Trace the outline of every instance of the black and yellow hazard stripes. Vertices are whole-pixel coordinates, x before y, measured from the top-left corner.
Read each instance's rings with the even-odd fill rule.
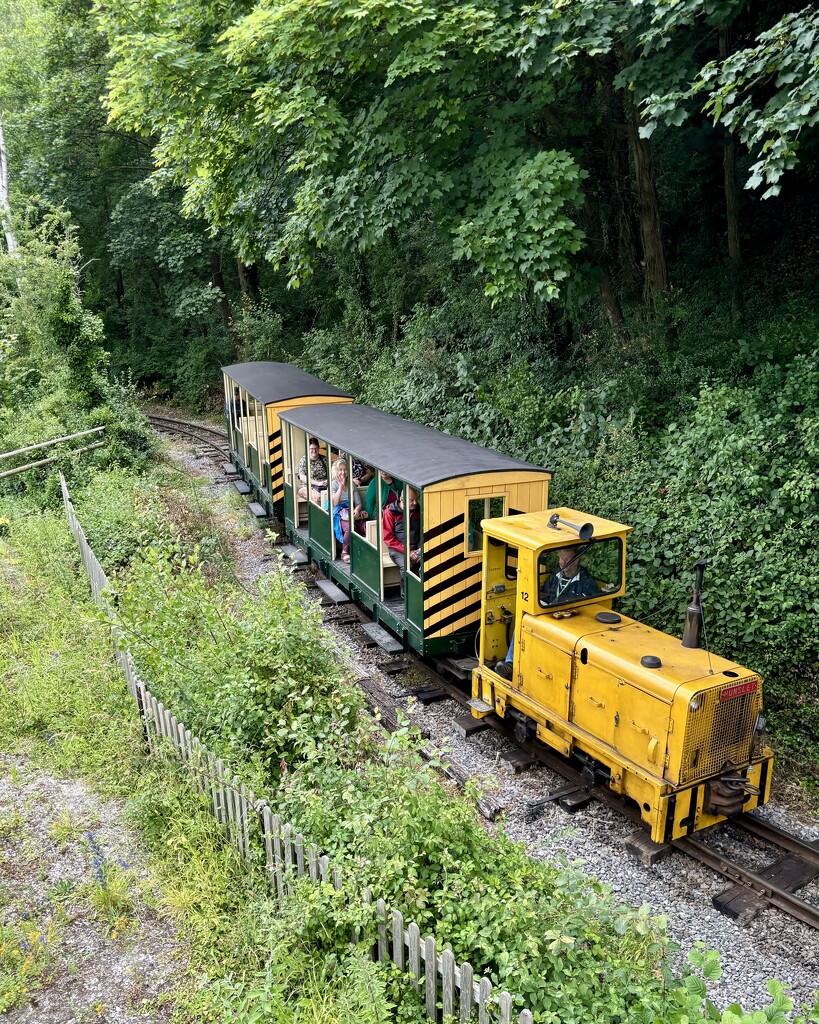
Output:
[[[425,532],[423,552],[424,610],[424,639],[448,635],[477,625],[481,603],[482,576],[480,558],[465,558],[465,515],[461,514],[450,518]]]
[[[284,493],[283,486],[284,482],[283,465],[282,439],[280,429],[268,434],[271,495],[274,503],[283,501]]]

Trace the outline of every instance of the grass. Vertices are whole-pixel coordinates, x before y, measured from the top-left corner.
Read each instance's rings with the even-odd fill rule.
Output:
[[[53,951],[58,939],[58,930],[54,921],[43,921],[31,919],[10,924],[0,924],[0,1014],[26,1001],[26,997],[39,986],[42,977],[53,957]]]
[[[61,846],[65,846],[71,841],[76,838],[81,834],[83,827],[82,823],[73,819],[68,811],[62,810],[51,824],[49,830],[50,837]]]
[[[150,879],[137,881],[127,866],[105,860],[90,832],[85,843],[96,873],[93,882],[79,888],[69,880],[56,883],[49,892],[52,908],[79,899],[103,922],[113,942],[129,931],[135,907],[146,902],[174,920],[189,964],[170,997],[173,1024],[247,1024],[256,1019],[282,1024],[297,1020],[367,1023],[374,1011],[358,1012],[363,1005],[387,1007],[379,968],[326,961],[294,940],[288,929],[299,917],[298,909],[282,923],[281,908],[273,905],[263,871],[249,871],[212,816],[208,804],[170,755],[146,757],[137,715],[112,656],[108,626],[90,600],[87,584],[61,512],[38,509],[23,502],[3,501],[0,514],[9,520],[8,534],[0,539],[0,577],[6,596],[0,628],[0,748],[22,757],[33,767],[60,777],[82,777],[102,795],[124,799],[126,822],[138,831],[150,858]],[[40,932],[34,919],[19,928],[4,928],[0,935],[0,1010],[26,1002],[44,974],[55,937],[32,946]],[[143,523],[172,509],[173,521],[184,525],[188,542],[200,528],[214,550],[214,579],[231,573],[227,545],[215,536],[213,524],[200,506],[192,522],[186,511],[194,501],[165,469],[158,477],[163,487],[136,482],[137,498],[122,494],[117,500],[141,506]],[[77,838],[88,825],[63,811],[49,825],[50,838],[61,846]],[[92,482],[77,505],[115,499],[112,481]],[[129,519],[116,516],[116,544],[107,545],[115,558],[131,546]],[[14,836],[23,819],[13,811],[0,820],[0,835]],[[95,533],[106,546],[105,509],[95,506]]]

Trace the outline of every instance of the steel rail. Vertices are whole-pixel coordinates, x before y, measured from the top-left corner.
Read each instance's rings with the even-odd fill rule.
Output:
[[[752,893],[791,916],[819,931],[819,908],[811,905],[793,893],[778,886],[768,879],[723,857],[711,850],[700,841],[687,837],[675,841],[673,845],[733,882],[747,887]]]
[[[752,813],[748,813],[731,820],[731,824],[752,834],[795,855],[819,869],[819,849],[759,817]]]
[[[186,421],[176,420],[169,417],[163,417],[152,414],[147,414],[148,421],[154,426],[165,431],[188,436],[210,446],[213,450],[218,451],[221,457],[229,458],[229,451],[227,447],[221,447],[207,437],[202,437],[201,434],[208,434],[227,444],[228,440],[227,433],[215,428]]]

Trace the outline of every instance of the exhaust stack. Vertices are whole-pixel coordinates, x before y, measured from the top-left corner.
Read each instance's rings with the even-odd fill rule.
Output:
[[[694,566],[696,576],[691,601],[686,609],[682,646],[688,648],[699,648],[703,622],[703,616],[701,604],[701,595],[706,559],[700,559]]]

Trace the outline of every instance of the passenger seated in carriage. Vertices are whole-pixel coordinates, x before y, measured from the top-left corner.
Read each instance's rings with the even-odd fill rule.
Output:
[[[327,488],[328,484],[327,467],[326,460],[321,456],[319,443],[316,438],[310,437],[308,446],[310,465],[310,475],[311,499],[315,504],[320,504],[322,490]],[[308,498],[307,489],[308,482],[307,465],[307,456],[302,456],[298,465],[298,476],[301,483],[297,494],[302,498]]]
[[[347,459],[339,457],[333,464],[331,473],[333,482],[331,499],[332,507],[334,536],[342,545],[341,559],[346,562],[350,562],[350,521],[353,521],[356,531],[364,536],[367,514],[364,508],[361,493],[358,487],[353,486],[351,493],[348,487],[348,478]]]
[[[398,501],[399,496],[403,490],[403,485],[386,472],[381,472],[380,507],[384,509],[391,504]],[[372,520],[377,520],[379,507],[379,499],[378,495],[379,483],[378,478],[373,478],[367,488],[365,504],[368,517]]]
[[[391,558],[401,569],[401,581],[402,592],[408,552],[411,571],[417,573],[421,558],[420,542],[421,520],[417,492],[412,488],[407,488],[408,516],[404,515],[404,495],[402,490],[397,501],[392,503],[384,510],[382,524],[383,538]],[[406,527],[407,520],[409,524],[409,542],[407,546]]]

